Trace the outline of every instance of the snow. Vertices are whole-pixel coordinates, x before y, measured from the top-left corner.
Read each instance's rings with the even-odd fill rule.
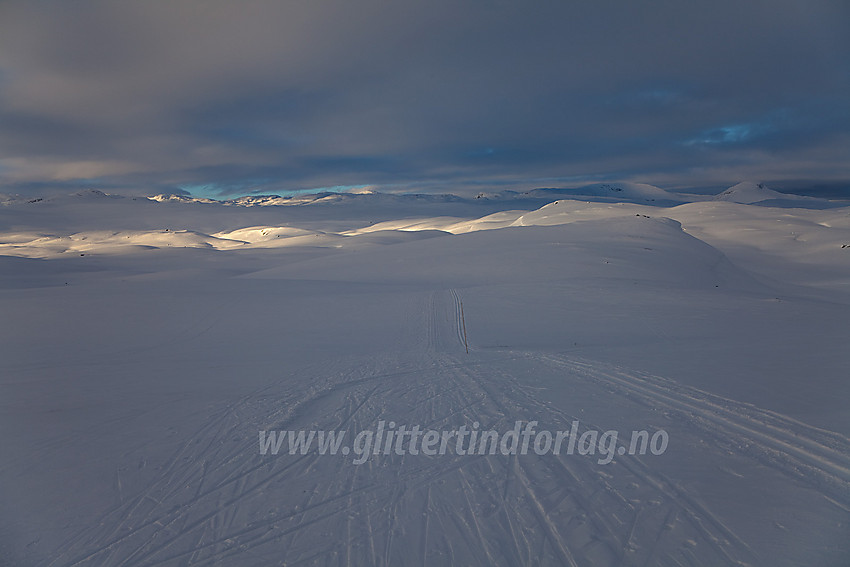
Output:
[[[733,202],[738,203],[750,204],[772,199],[779,199],[784,197],[793,199],[796,197],[798,200],[803,198],[796,196],[787,196],[768,188],[763,183],[746,182],[742,182],[731,187],[716,196],[716,200]]]
[[[850,206],[837,201],[824,208],[789,207],[761,188],[739,187],[722,199],[659,193],[656,187],[623,184],[623,192],[604,187],[502,194],[478,199],[346,193],[292,199],[264,197],[229,204],[80,195],[38,201],[11,200],[0,209],[0,373],[3,458],[0,462],[0,557],[9,565],[724,565],[845,565],[850,555],[850,414],[847,410],[850,327]],[[446,431],[473,424],[506,432],[519,420],[556,432],[579,420],[582,429],[668,432],[670,445],[664,455],[616,455],[608,465],[582,455],[376,455],[356,466],[351,455],[260,455],[256,435],[263,430],[341,430],[352,436],[383,421]]]
[[[742,182],[731,187],[716,196],[714,200],[775,207],[806,208],[821,209],[834,207],[833,203],[826,199],[783,193],[771,189],[762,183]]]

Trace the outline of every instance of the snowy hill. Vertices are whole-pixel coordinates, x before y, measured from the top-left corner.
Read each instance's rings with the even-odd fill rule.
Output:
[[[532,197],[561,198],[592,198],[603,199],[610,202],[632,202],[646,204],[651,203],[668,204],[690,202],[700,197],[691,195],[685,196],[650,185],[639,183],[620,182],[615,184],[609,184],[605,183],[588,185],[576,188],[554,189],[537,189],[524,194]]]
[[[832,203],[828,200],[779,192],[771,189],[762,183],[742,182],[729,188],[713,198],[718,201],[722,201],[746,204],[755,204],[779,207],[826,208],[846,206],[846,203]]]

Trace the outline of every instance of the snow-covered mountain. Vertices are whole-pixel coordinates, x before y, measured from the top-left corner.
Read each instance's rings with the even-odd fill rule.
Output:
[[[810,208],[828,208],[836,205],[825,199],[782,193],[769,188],[764,183],[746,182],[741,182],[729,188],[717,195],[714,199],[718,201],[724,201],[745,204],[757,204],[775,206]]]
[[[649,184],[625,182],[617,183],[602,183],[587,185],[575,188],[543,189],[537,189],[524,194],[533,197],[558,198],[567,199],[571,198],[587,200],[589,198],[604,200],[611,202],[632,202],[646,204],[656,203],[666,205],[688,202],[701,199],[699,195],[684,195],[662,189]]]
[[[844,203],[778,192],[769,188],[764,183],[744,182],[735,185],[715,196],[666,190],[649,184],[628,182],[590,184],[576,187],[540,188],[524,191],[505,190],[497,192],[480,193],[470,198],[453,194],[399,193],[383,193],[372,190],[308,193],[285,196],[275,195],[251,195],[225,199],[213,199],[180,194],[159,194],[142,198],[159,203],[202,204],[232,207],[269,207],[344,206],[343,211],[359,206],[364,207],[395,208],[407,205],[420,208],[426,204],[437,206],[461,203],[478,206],[480,211],[488,207],[496,210],[538,207],[558,199],[567,199],[588,202],[622,202],[667,207],[686,203],[713,200],[750,204],[766,202],[774,206],[827,207],[844,206]],[[0,204],[7,205],[44,202],[68,203],[126,199],[122,196],[93,189],[67,195],[42,197],[26,197],[0,194]]]
[[[602,200],[612,202],[635,202],[647,204],[657,203],[666,205],[703,199],[698,195],[685,195],[668,191],[648,184],[625,182],[615,184],[602,183],[570,188],[542,188],[521,192],[509,190],[487,193],[479,193],[472,199],[488,201],[547,201],[558,199]],[[161,202],[204,203],[219,203],[235,206],[288,206],[354,202],[379,203],[430,202],[434,203],[466,201],[470,199],[451,194],[387,194],[370,190],[349,192],[323,192],[291,196],[265,195],[247,196],[230,199],[216,200],[183,195],[163,194],[156,195],[148,198]]]

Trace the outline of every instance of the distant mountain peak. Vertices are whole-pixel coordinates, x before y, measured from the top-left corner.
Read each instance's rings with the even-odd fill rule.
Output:
[[[766,184],[759,182],[745,181],[730,187],[715,197],[715,200],[721,201],[734,202],[744,204],[751,204],[774,199],[787,200],[797,200],[805,198],[796,195],[784,194],[769,188]]]
[[[123,198],[121,195],[111,194],[105,192],[97,189],[87,189],[74,193],[70,196],[74,197],[89,199],[108,199]]]

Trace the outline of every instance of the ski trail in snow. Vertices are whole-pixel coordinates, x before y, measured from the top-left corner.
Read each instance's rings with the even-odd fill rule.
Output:
[[[568,509],[581,510],[581,519],[592,526],[594,554],[592,561],[603,564],[631,563],[626,553],[640,550],[638,545],[625,543],[634,539],[636,519],[641,510],[667,505],[680,509],[689,520],[690,526],[678,526],[681,542],[697,541],[712,549],[710,556],[722,559],[725,564],[747,564],[751,558],[751,551],[723,525],[710,520],[710,512],[687,500],[660,475],[640,463],[638,458],[621,457],[602,469],[595,461],[576,457],[527,455],[517,459],[525,469],[545,480],[523,484],[529,490],[555,479],[559,487],[567,487]],[[571,421],[579,418],[553,409],[549,404],[536,398],[532,391],[519,385],[513,376],[496,368],[488,368],[486,382],[480,372],[472,370],[469,375],[506,415],[530,415],[566,430]],[[650,531],[649,541],[657,539],[666,529],[663,524],[652,527],[658,512],[654,511],[642,523],[642,531]],[[646,494],[639,495],[647,500],[636,507],[636,498],[624,496],[636,482]],[[553,495],[539,497],[544,501],[551,501],[555,509],[564,507],[564,497]],[[585,422],[583,431],[589,427],[601,429]],[[582,563],[592,559],[588,554]],[[536,466],[529,466],[536,459]]]
[[[347,442],[382,420],[447,431],[479,421],[482,430],[510,431],[516,421],[538,420],[541,428],[565,431],[578,416],[548,399],[545,388],[529,383],[528,376],[553,376],[567,381],[576,398],[601,399],[615,407],[653,408],[669,421],[686,424],[698,436],[710,436],[716,444],[704,447],[722,460],[728,450],[781,472],[794,482],[804,482],[839,506],[850,509],[847,490],[850,444],[846,438],[796,422],[780,415],[680,385],[671,380],[570,356],[514,351],[464,353],[458,290],[438,290],[422,297],[423,352],[320,361],[299,380],[286,379],[254,391],[213,411],[204,425],[190,434],[158,466],[156,479],[132,493],[131,470],[122,468],[121,498],[94,523],[71,538],[54,556],[51,566],[128,566],[238,564],[395,565],[759,565],[759,558],[727,522],[685,486],[660,472],[647,457],[623,455],[602,466],[593,455],[489,455],[374,455],[361,465],[352,464],[353,455],[259,455],[257,430],[345,430]],[[581,431],[607,428],[581,419]]]
[[[850,511],[850,440],[838,434],[813,427],[779,414],[682,385],[661,377],[629,371],[599,362],[577,360],[559,356],[546,356],[548,360],[586,378],[602,383],[650,406],[672,412],[722,442],[734,444],[739,450],[810,485],[834,499],[835,503]]]

